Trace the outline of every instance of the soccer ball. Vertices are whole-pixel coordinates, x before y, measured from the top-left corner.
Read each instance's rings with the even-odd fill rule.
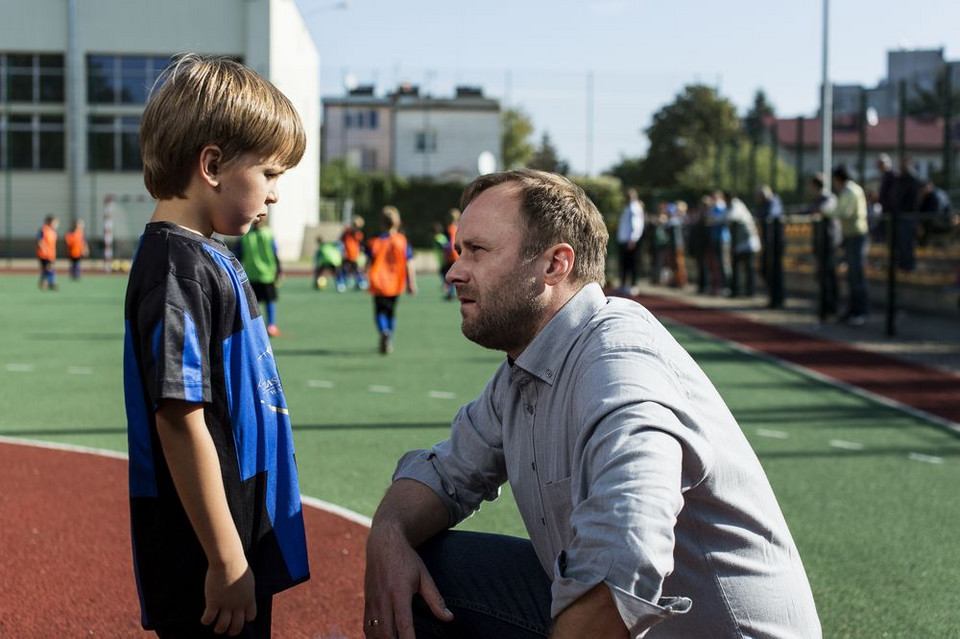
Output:
[[[321,275],[317,278],[315,283],[318,290],[325,290],[327,285],[327,278]]]

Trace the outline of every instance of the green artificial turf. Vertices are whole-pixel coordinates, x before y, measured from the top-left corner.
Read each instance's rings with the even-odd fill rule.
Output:
[[[960,582],[960,546],[956,542],[960,518],[960,439],[932,424],[678,327],[670,327],[719,388],[760,457],[798,545],[812,583],[826,637],[955,637],[960,624],[954,585]],[[273,342],[293,421],[303,492],[371,516],[401,453],[442,440],[457,409],[478,394],[503,357],[469,343],[460,334],[457,304],[441,300],[439,278],[420,277],[421,295],[400,300],[395,352],[387,357],[379,355],[369,295],[359,292],[313,291],[308,278],[292,277],[282,287],[277,320],[284,334]],[[61,277],[59,292],[37,291],[35,276],[0,276],[0,434],[124,451],[126,447],[122,381],[123,301],[125,278],[92,275],[77,283]],[[464,527],[524,535],[522,524],[506,488],[503,497],[466,522]]]

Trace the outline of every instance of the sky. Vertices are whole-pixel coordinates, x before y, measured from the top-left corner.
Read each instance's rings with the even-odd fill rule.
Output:
[[[655,112],[672,101],[685,86],[697,82],[714,86],[744,114],[761,87],[780,116],[812,115],[817,111],[822,73],[823,0],[401,0],[296,0],[317,46],[321,62],[321,95],[342,96],[348,83],[373,84],[380,96],[407,80],[435,97],[452,97],[457,85],[477,86],[505,108],[519,108],[529,116],[535,128],[534,143],[546,132],[574,173],[598,174],[625,158],[642,156],[647,148],[646,130]],[[887,50],[904,48],[943,48],[946,60],[960,60],[960,0],[831,0],[829,10],[829,72],[833,83],[874,85],[886,75]]]

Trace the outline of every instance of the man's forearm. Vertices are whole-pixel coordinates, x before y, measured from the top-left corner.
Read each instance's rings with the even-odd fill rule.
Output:
[[[582,596],[561,612],[556,619],[551,634],[551,639],[574,639],[584,637],[603,637],[609,639],[628,639],[629,632],[620,615],[608,586],[604,583],[600,583]]]
[[[399,531],[413,548],[449,527],[449,514],[442,501],[429,487],[416,481],[408,479],[399,479],[390,486],[374,516],[370,532],[388,528]]]

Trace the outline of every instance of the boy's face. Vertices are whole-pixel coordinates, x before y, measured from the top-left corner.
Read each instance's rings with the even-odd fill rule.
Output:
[[[285,167],[274,159],[263,160],[254,154],[248,152],[221,168],[215,208],[211,213],[211,222],[214,230],[223,235],[237,236],[245,234],[254,222],[266,218],[269,204],[275,203],[280,199],[277,185],[279,177],[285,172]]]

